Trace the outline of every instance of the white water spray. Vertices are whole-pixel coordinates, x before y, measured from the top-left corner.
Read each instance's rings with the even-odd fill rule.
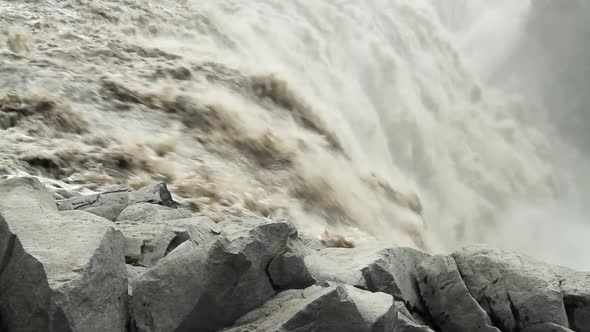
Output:
[[[0,90],[66,96],[72,108],[89,122],[84,133],[61,133],[59,128],[38,128],[34,119],[3,131],[1,156],[8,172],[25,169],[68,182],[94,182],[94,188],[166,178],[175,194],[204,213],[225,214],[244,209],[273,217],[290,216],[306,234],[319,235],[325,228],[350,236],[360,245],[376,238],[384,243],[425,247],[433,251],[448,251],[467,243],[486,242],[511,247],[505,230],[527,229],[520,207],[554,204],[560,200],[563,168],[554,161],[561,142],[530,98],[500,85],[490,86],[487,81],[520,41],[529,8],[528,1],[462,1],[394,0],[348,1],[272,0],[138,1],[132,5],[106,0],[95,2],[7,4],[4,18],[31,35],[31,53],[14,56],[0,70],[7,78]],[[521,246],[528,254],[536,254],[535,247]],[[1,43],[15,39],[9,33]],[[21,139],[26,135],[37,135],[37,139]],[[51,157],[39,155],[49,149]]]

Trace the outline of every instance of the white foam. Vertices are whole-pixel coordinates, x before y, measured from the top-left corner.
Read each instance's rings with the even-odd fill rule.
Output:
[[[434,251],[447,251],[471,242],[497,242],[520,206],[536,206],[555,202],[563,171],[555,166],[551,154],[561,146],[531,102],[518,95],[486,86],[481,80],[518,34],[525,1],[502,1],[493,6],[478,0],[467,7],[451,2],[433,4],[433,0],[325,0],[263,0],[249,1],[221,0],[160,1],[157,5],[145,0],[126,8],[118,23],[107,21],[98,32],[91,22],[70,31],[93,31],[93,38],[79,39],[91,51],[103,37],[116,45],[121,39],[127,45],[143,47],[146,54],[155,47],[183,58],[164,60],[159,56],[141,57],[142,52],[129,52],[118,58],[120,50],[112,46],[112,64],[110,56],[91,64],[94,69],[83,73],[84,66],[69,69],[83,76],[97,73],[146,93],[156,91],[163,99],[177,94],[190,96],[200,103],[213,105],[240,124],[240,135],[257,138],[269,132],[276,137],[280,147],[295,154],[293,166],[282,173],[252,168],[252,163],[242,157],[226,158],[228,140],[219,140],[204,149],[193,136],[162,112],[148,112],[145,106],[134,105],[133,112],[120,112],[90,103],[83,108],[91,115],[94,133],[116,138],[123,143],[146,144],[168,135],[176,137],[176,150],[159,162],[175,174],[175,185],[207,186],[214,182],[218,193],[239,196],[235,201],[245,200],[255,187],[263,187],[261,199],[279,206],[288,206],[304,232],[320,235],[327,226],[352,235],[358,243],[369,242],[367,233],[391,244],[417,246],[416,234],[423,236]],[[291,92],[300,97],[344,147],[344,155],[326,147],[326,139],[289,117],[288,112],[268,101],[256,99],[243,86],[245,77],[271,74],[286,82]],[[210,62],[230,72],[206,80],[196,72],[192,81],[172,81],[149,79],[155,67],[191,66]],[[417,193],[424,208],[422,216],[366,186],[372,173],[399,193]],[[315,199],[343,211],[347,224],[327,213],[312,211],[291,192],[300,180],[320,192]],[[500,13],[510,13],[497,40],[488,30],[495,25]],[[121,6],[117,1],[102,0],[104,5]],[[84,15],[83,7],[72,6],[77,15]],[[137,158],[157,158],[152,152]],[[92,93],[103,93],[89,84]],[[127,34],[120,30],[133,27]]]

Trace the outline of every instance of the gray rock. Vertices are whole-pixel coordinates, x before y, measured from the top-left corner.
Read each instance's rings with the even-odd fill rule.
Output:
[[[244,219],[222,223],[220,234],[216,239],[199,244],[192,241],[184,242],[136,280],[133,286],[133,308],[135,323],[139,331],[215,331],[222,327],[230,325],[236,319],[270,299],[276,293],[265,270],[271,261],[286,251],[288,239],[295,231],[292,225],[282,222],[272,222],[262,219]]]
[[[316,281],[310,274],[304,261],[304,257],[313,252],[313,250],[304,245],[300,239],[296,231],[290,237],[287,243],[287,251],[271,261],[268,267],[268,274],[275,289],[279,291],[289,289],[302,289],[313,285]]]
[[[396,310],[393,321],[393,332],[434,332],[431,328],[424,324],[420,322],[415,318],[411,314],[408,310],[404,303],[400,301],[396,301],[394,305]]]
[[[127,264],[126,266],[128,283],[128,295],[132,297],[133,291],[132,286],[134,281],[140,277],[144,273],[148,270],[146,267],[131,265]]]
[[[111,221],[115,221],[118,217],[119,214],[123,211],[126,206],[124,205],[114,205],[112,206],[91,207],[85,208],[81,208],[80,210],[102,217]]]
[[[543,323],[531,325],[524,329],[523,332],[574,332],[574,331],[568,328],[563,327],[553,323],[549,323],[545,322],[546,323]]]
[[[51,302],[52,293],[42,264],[37,259],[26,252],[17,236],[11,232],[5,219],[0,214],[0,331],[57,331],[66,330],[67,324],[64,320],[64,313]]]
[[[133,280],[137,279],[139,277],[149,269],[141,266],[137,266],[126,264],[127,275],[128,279]]]
[[[59,212],[51,195],[38,180],[29,178],[15,178],[0,183],[0,213],[4,218],[0,224],[1,253],[0,274],[0,314],[3,330],[11,331],[125,331],[127,314],[127,282],[123,257],[123,238],[108,220],[80,211]]]
[[[392,331],[394,324],[394,318],[396,314],[396,310],[394,304],[394,300],[391,295],[379,292],[371,292],[359,289],[349,285],[344,285],[343,287],[356,306],[364,322],[364,325],[371,331]]]
[[[164,225],[157,225],[160,227],[154,227],[154,225],[134,225],[130,227],[122,227],[119,224],[119,228],[124,235],[128,244],[133,244],[129,246],[131,250],[125,253],[126,263],[140,265],[146,267],[150,267],[154,265],[167,254],[168,249],[177,235],[172,228]]]
[[[119,221],[130,221],[153,222],[168,220],[187,218],[190,218],[192,215],[190,211],[186,209],[174,209],[166,206],[149,203],[136,203],[138,204],[131,205],[125,208],[118,216],[116,220]]]
[[[148,269],[144,267],[140,266],[130,265],[125,265],[127,270],[128,288],[128,299],[129,303],[132,303],[133,293],[133,285],[136,279],[142,276]],[[128,332],[137,332],[136,327],[133,320],[131,318],[128,327]],[[133,309],[130,305],[129,310],[129,317],[134,317]]]
[[[429,256],[418,251],[408,248],[367,249],[363,248],[327,248],[305,257],[305,263],[312,277],[317,281],[331,281],[340,282],[376,292],[382,292],[393,295],[397,299],[402,299],[408,302],[413,310],[424,311],[417,285],[415,268],[418,264]]]
[[[567,316],[570,324],[570,328],[579,332],[590,332],[590,273],[579,272],[564,268],[555,268],[556,272],[556,275],[560,281],[562,295]]]
[[[138,221],[150,218],[152,214],[162,211],[173,210],[174,208],[162,205],[154,204],[150,203],[140,202],[126,207],[125,212],[121,214],[117,221]]]
[[[372,248],[367,249],[353,248],[327,248],[311,254],[305,257],[305,263],[312,277],[318,282],[329,281],[338,282],[373,291],[381,291],[393,295],[401,296],[400,292],[390,271],[393,267],[387,266],[386,251]]]
[[[158,183],[140,189],[136,191],[125,189],[90,195],[81,196],[59,201],[57,203],[59,210],[83,210],[103,217],[112,221],[115,221],[123,210],[129,206],[139,203],[148,203],[172,207],[176,207],[169,192],[165,183]]]
[[[129,205],[140,203],[148,203],[160,205],[175,208],[176,206],[169,191],[168,190],[166,184],[163,182],[159,182],[136,190],[129,193]]]
[[[281,331],[322,331],[329,332],[352,331],[392,331],[395,312],[392,296],[382,293],[373,293],[361,290],[348,285],[337,284],[326,287],[315,285],[303,290],[293,290],[282,292],[259,308],[249,313],[238,320],[235,326],[224,331],[228,332]]]
[[[402,299],[412,314],[424,314],[427,312],[422,301],[418,285],[416,267],[431,256],[411,248],[392,248],[387,250],[387,260],[388,266],[394,267],[391,271],[394,279],[400,291],[401,296],[398,298]]]
[[[128,264],[138,264],[142,259],[142,248],[144,244],[144,239],[140,237],[134,237],[129,235],[125,237],[125,249],[124,247],[125,262]]]
[[[56,200],[63,200],[71,198],[80,196],[80,194],[74,192],[68,191],[64,189],[58,189],[55,191],[53,191],[53,195]]]
[[[537,331],[542,326],[556,325],[565,328],[570,327],[562,296],[561,281],[555,272],[555,268],[528,257],[482,246],[470,246],[455,252],[453,255],[465,284],[473,296],[486,311],[496,326],[503,331],[525,331],[534,327]],[[590,289],[590,285],[586,283],[584,289]]]
[[[118,222],[117,227],[123,234],[126,240],[125,260],[129,264],[140,265],[146,267],[151,267],[170,252],[184,242],[190,240],[197,244],[202,243],[220,234],[220,226],[205,217],[194,217],[174,220],[165,220],[158,222],[145,223],[141,222]]]
[[[141,263],[147,267],[155,265],[158,261],[181,244],[189,239],[188,232],[184,229],[176,229],[172,228],[169,232],[163,233],[149,241],[144,241],[142,248],[142,256]]]
[[[472,297],[460,276],[453,258],[444,256],[433,256],[419,265],[417,270],[418,274],[419,287],[426,306],[436,326],[443,332],[499,332],[499,330],[493,326],[490,319],[485,311],[479,305],[476,300]]]

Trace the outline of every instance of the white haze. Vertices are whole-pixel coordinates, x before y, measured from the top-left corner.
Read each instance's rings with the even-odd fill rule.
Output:
[[[590,195],[590,182],[587,176],[590,168],[587,152],[588,132],[576,136],[569,132],[568,122],[578,122],[587,128],[587,120],[590,112],[586,87],[589,79],[587,48],[582,38],[588,32],[590,9],[583,1],[573,1],[569,3],[541,2],[533,3],[529,0],[495,1],[471,1],[458,5],[460,1],[449,0],[445,3],[454,3],[453,7],[438,2],[440,18],[451,32],[469,67],[491,86],[521,94],[537,107],[540,118],[557,125],[550,128],[558,137],[551,154],[559,181],[555,200],[547,204],[537,205],[521,202],[507,211],[504,216],[507,221],[489,241],[493,245],[523,252],[554,263],[590,270],[590,257],[586,254],[590,248],[587,240],[590,236],[589,214],[590,210],[587,200]],[[577,80],[579,86],[571,86]]]

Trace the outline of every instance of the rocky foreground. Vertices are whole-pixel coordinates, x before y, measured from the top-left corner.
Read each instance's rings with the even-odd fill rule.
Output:
[[[326,248],[321,242],[300,237],[292,223],[255,217],[229,217],[216,224],[206,217],[177,208],[164,184],[157,184],[135,191],[126,190],[59,200],[69,193],[50,193],[36,178],[14,178],[0,183],[0,331],[13,331],[345,331],[448,332],[509,331],[535,332],[552,331],[590,331],[590,275],[542,263],[527,257],[482,246],[467,247],[447,256],[433,256],[408,248]]]

